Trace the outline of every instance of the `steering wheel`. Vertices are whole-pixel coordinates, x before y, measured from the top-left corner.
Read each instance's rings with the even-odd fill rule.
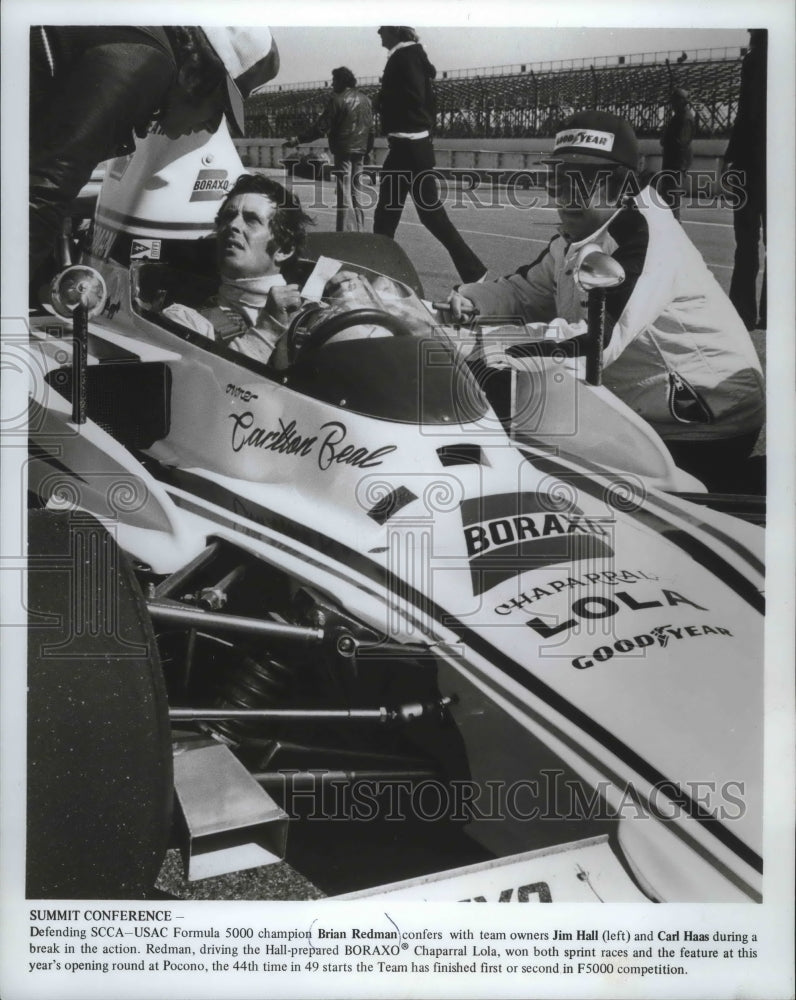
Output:
[[[317,349],[342,331],[358,325],[375,325],[385,329],[395,336],[413,336],[413,332],[405,320],[384,310],[370,307],[366,307],[338,313],[320,322],[305,338],[296,343],[298,327],[305,318],[314,314],[318,308],[308,311],[299,311],[289,326],[287,333],[288,342],[294,361],[299,349]]]

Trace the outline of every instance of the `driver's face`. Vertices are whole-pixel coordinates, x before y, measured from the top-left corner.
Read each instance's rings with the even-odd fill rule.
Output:
[[[265,195],[251,192],[231,197],[221,210],[216,221],[219,271],[224,278],[243,278],[258,277],[277,273],[279,269],[273,255],[274,248],[271,219],[276,209],[275,203]]]
[[[600,228],[615,213],[615,208],[608,196],[607,189],[610,170],[560,164],[549,171],[545,184],[548,195],[558,211],[561,231],[565,237],[576,242],[585,238]]]

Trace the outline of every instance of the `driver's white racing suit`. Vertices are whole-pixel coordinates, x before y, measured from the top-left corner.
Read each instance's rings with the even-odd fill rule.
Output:
[[[221,340],[230,348],[256,360],[268,363],[287,328],[267,310],[268,291],[273,287],[287,284],[280,273],[243,281],[223,282],[218,291],[199,311],[180,303],[175,303],[163,309],[163,315],[212,340]]]
[[[763,376],[753,344],[739,315],[672,213],[647,188],[619,209],[600,230],[578,243],[568,243],[562,235],[554,237],[544,252],[531,264],[506,277],[482,284],[462,284],[458,290],[475,304],[482,315],[517,318],[556,327],[557,338],[571,340],[578,353],[584,353],[588,301],[572,278],[572,262],[577,252],[585,243],[595,243],[621,263],[626,273],[625,283],[607,293],[608,324],[604,354],[604,384],[652,425],[669,442],[716,442],[752,435],[761,428],[764,417]],[[676,392],[684,386],[697,394],[698,404],[678,412]]]

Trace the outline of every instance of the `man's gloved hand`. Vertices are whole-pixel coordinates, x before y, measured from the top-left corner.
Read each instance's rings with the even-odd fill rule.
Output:
[[[290,321],[290,317],[302,304],[299,288],[298,284],[288,284],[290,285],[272,287],[269,291],[264,309],[269,319],[281,327],[286,327]]]

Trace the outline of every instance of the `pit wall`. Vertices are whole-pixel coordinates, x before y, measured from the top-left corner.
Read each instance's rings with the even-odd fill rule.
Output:
[[[554,139],[536,139],[528,140],[508,139],[437,139],[434,143],[437,167],[442,170],[472,170],[484,180],[501,180],[502,171],[511,172],[537,169],[541,158],[551,153]],[[280,168],[285,155],[296,155],[296,150],[283,150],[281,139],[250,139],[234,140],[246,166],[266,168]],[[727,139],[698,139],[693,142],[693,161],[691,172],[707,172],[718,180]],[[660,145],[658,139],[641,139],[639,143],[642,156],[642,172],[653,173],[661,168]],[[328,152],[326,140],[318,140],[298,147],[300,154]],[[377,165],[382,165],[387,151],[387,141],[380,137],[376,142],[372,160]],[[712,194],[716,193],[716,187],[702,182],[701,189]]]

